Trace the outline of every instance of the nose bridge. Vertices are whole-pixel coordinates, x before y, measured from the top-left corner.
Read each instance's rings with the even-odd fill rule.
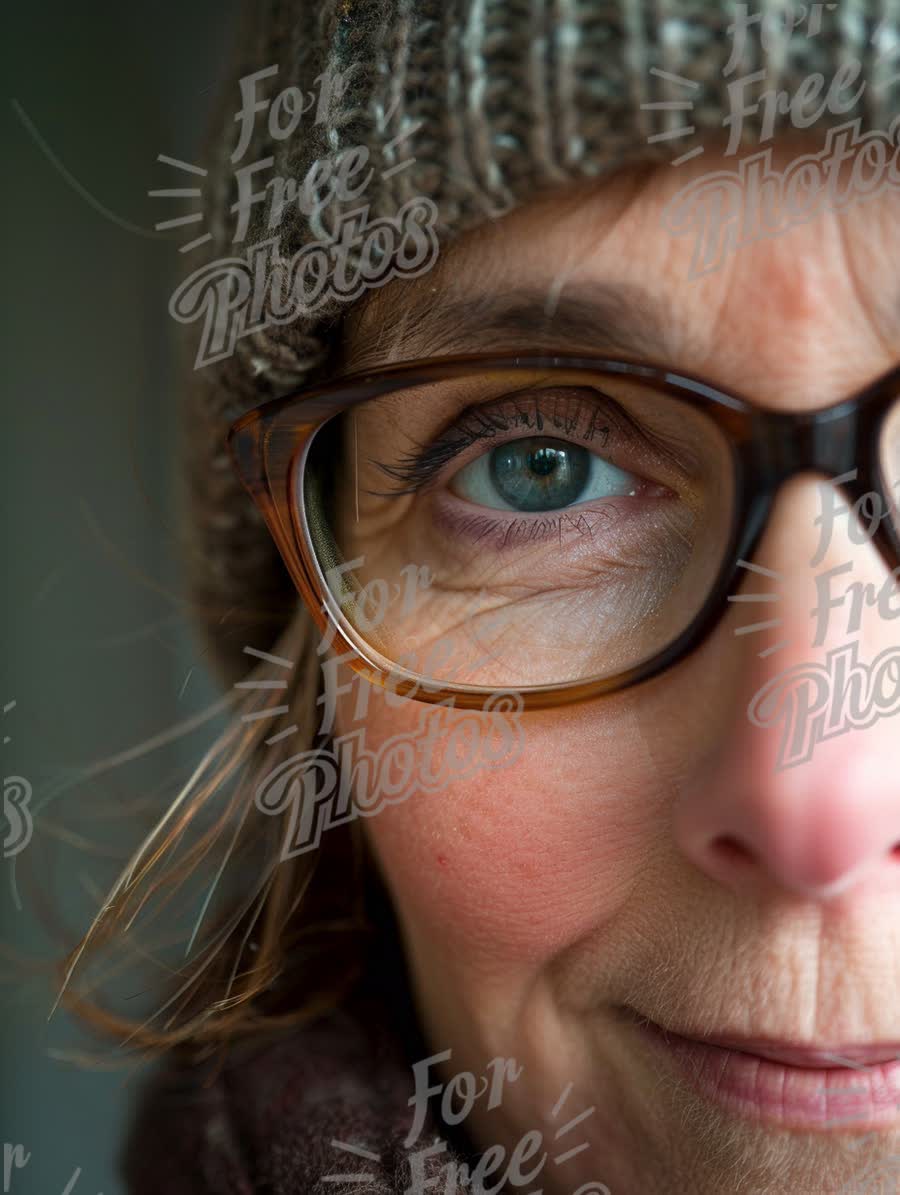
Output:
[[[807,472],[817,472],[829,477],[851,473],[859,466],[858,411],[852,402],[845,402],[827,410],[815,412],[766,412],[757,427],[756,439],[760,470],[773,491],[794,476]]]
[[[675,812],[676,837],[686,857],[717,881],[742,892],[750,882],[820,901],[890,885],[900,890],[900,816],[896,748],[900,711],[900,690],[891,642],[897,639],[879,604],[885,569],[854,539],[849,517],[816,527],[822,512],[820,487],[798,476],[781,491],[752,562],[758,573],[746,574],[724,627],[715,662],[720,688],[706,761],[685,784]],[[824,471],[833,475],[847,460],[829,455]],[[852,590],[844,568],[853,555]],[[883,658],[876,673],[870,664]]]

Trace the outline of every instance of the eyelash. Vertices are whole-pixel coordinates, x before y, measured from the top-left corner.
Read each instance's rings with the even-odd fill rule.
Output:
[[[455,423],[425,448],[409,454],[393,465],[375,462],[380,470],[403,487],[377,495],[387,497],[415,494],[431,483],[442,469],[473,445],[494,440],[499,432],[524,427],[536,434],[552,434],[549,428],[588,443],[601,436],[600,446],[606,448],[612,430],[632,432],[631,421],[623,411],[612,412],[612,401],[598,392],[589,400],[582,394],[555,395],[552,409],[545,408],[548,396],[545,392],[524,402],[519,396],[508,396],[488,404],[468,408]]]

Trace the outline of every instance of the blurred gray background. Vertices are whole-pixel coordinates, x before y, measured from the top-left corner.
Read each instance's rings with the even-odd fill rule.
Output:
[[[66,831],[54,817],[67,775],[126,750],[208,707],[216,696],[187,625],[173,526],[172,453],[177,396],[168,296],[189,268],[177,249],[185,233],[142,237],[97,208],[141,229],[191,209],[146,195],[153,188],[191,185],[155,160],[159,153],[194,162],[212,98],[218,89],[237,8],[233,0],[147,5],[46,3],[6,8],[3,56],[3,390],[4,576],[0,708],[17,703],[2,715],[3,773],[29,780],[36,817],[34,839],[15,859],[0,857],[0,978],[0,1149],[21,1145],[28,1164],[4,1174],[0,1156],[0,1191],[26,1195],[117,1195],[116,1152],[135,1079],[110,1068],[80,1069],[58,1055],[85,1044],[64,1012],[47,1019],[53,997],[51,978],[32,963],[60,956],[42,927],[39,904],[62,908],[71,926],[82,929],[97,903],[95,839],[135,846],[129,804],[166,792],[171,775],[198,756],[213,734],[209,724],[134,765],[97,774],[98,793],[115,814],[99,827],[66,801]]]

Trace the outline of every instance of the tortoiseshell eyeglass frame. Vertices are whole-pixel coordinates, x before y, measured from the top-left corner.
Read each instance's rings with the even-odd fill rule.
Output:
[[[882,470],[881,439],[885,418],[900,395],[900,365],[845,398],[816,410],[793,412],[774,411],[699,378],[680,374],[662,365],[589,356],[475,355],[410,360],[378,371],[352,374],[272,400],[238,419],[229,430],[228,443],[237,473],[263,516],[295,584],[321,634],[338,633],[353,653],[349,665],[372,683],[425,702],[448,702],[459,708],[480,709],[488,695],[498,690],[479,686],[423,684],[423,679],[396,666],[388,670],[366,655],[343,631],[337,607],[318,566],[304,517],[292,517],[292,494],[303,493],[294,472],[304,467],[312,437],[328,421],[363,402],[404,389],[493,371],[564,371],[630,379],[630,383],[669,395],[700,411],[717,425],[730,449],[734,486],[734,508],[727,549],[704,604],[684,631],[666,647],[634,668],[601,679],[510,689],[520,695],[523,708],[547,708],[616,693],[654,677],[678,663],[699,646],[723,617],[742,562],[751,558],[764,532],[777,492],[791,478],[802,473],[821,474],[828,480],[855,472],[855,477],[838,485],[852,505],[869,493],[880,496],[883,512],[898,511]],[[892,572],[900,565],[900,537],[892,519],[884,516],[870,537]]]

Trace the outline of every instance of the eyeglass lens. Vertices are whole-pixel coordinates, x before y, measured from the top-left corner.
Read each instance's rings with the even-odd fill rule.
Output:
[[[355,406],[317,431],[295,485],[295,513],[325,580],[344,632],[369,657],[433,683],[505,688],[585,682],[626,672],[664,650],[689,626],[703,605],[727,553],[736,497],[730,447],[716,423],[699,409],[631,378],[572,371],[509,370],[477,373],[395,391]]]

